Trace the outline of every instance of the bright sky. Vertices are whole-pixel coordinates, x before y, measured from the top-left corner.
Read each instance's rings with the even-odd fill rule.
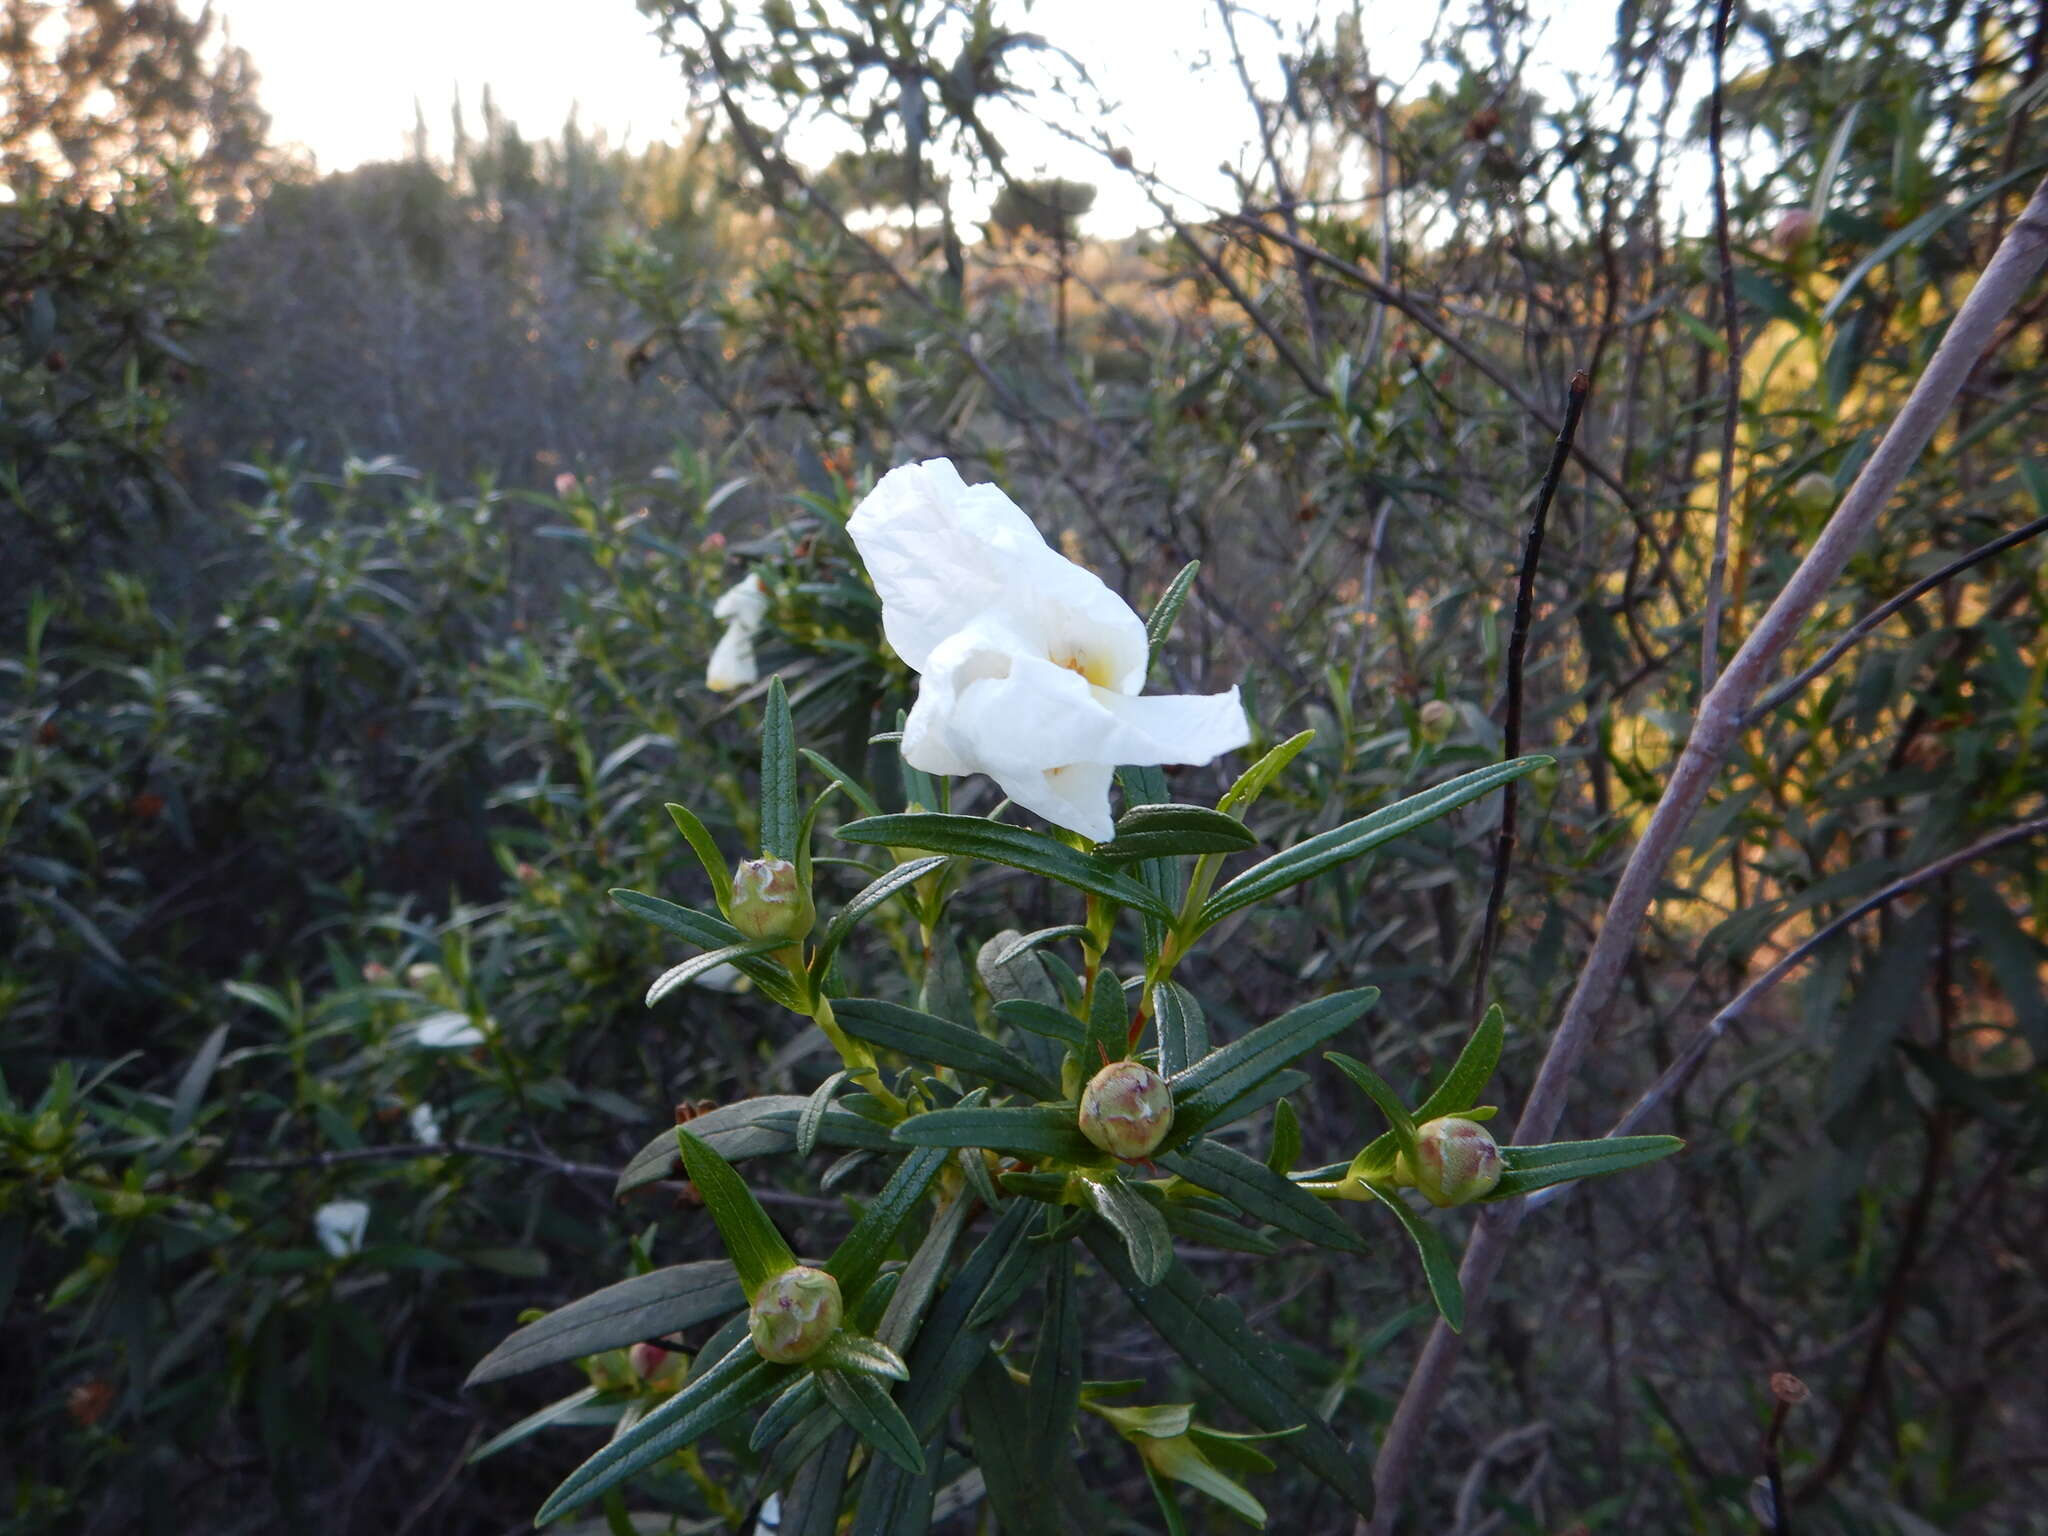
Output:
[[[582,123],[628,145],[676,139],[689,102],[678,65],[663,55],[632,0],[354,0],[346,7],[299,0],[213,0],[232,39],[252,55],[276,142],[303,146],[326,172],[407,153],[417,100],[438,149],[449,143],[449,105],[459,93],[473,131],[482,89],[488,84],[498,107],[530,137],[552,136],[575,105]],[[1018,20],[1074,53],[1118,110],[1111,129],[1169,183],[1205,200],[1235,205],[1217,163],[1238,158],[1255,132],[1210,0],[1036,0]],[[1004,123],[1003,136],[1022,174],[1060,174],[1088,181],[1102,189],[1085,227],[1106,237],[1156,222],[1141,193],[1110,173],[1097,156],[1036,127]],[[1365,8],[1378,69],[1399,78],[1412,68],[1435,11],[1433,0],[1371,0]],[[1268,27],[1241,19],[1237,30],[1262,91],[1273,92],[1280,43]],[[1266,0],[1257,8],[1294,26],[1315,10],[1315,0]],[[1579,67],[1595,64],[1607,37],[1603,27],[1572,30],[1566,46],[1592,51]]]

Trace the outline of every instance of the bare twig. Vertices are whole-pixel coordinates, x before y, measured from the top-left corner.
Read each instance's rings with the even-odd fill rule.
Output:
[[[1734,0],[1720,0],[1711,36],[1712,84],[1709,108],[1709,134],[1720,294],[1726,348],[1724,410],[1712,554],[1702,614],[1701,685],[1703,693],[1714,685],[1719,669],[1719,650],[1732,506],[1734,462],[1739,426],[1743,348],[1729,225],[1729,214],[1723,145],[1725,49]]]
[[[1579,370],[1570,381],[1565,414],[1528,523],[1518,578],[1514,615],[1506,661],[1503,757],[1511,760],[1521,753],[1525,661],[1533,615],[1534,591],[1550,507],[1563,474],[1590,387],[1589,375]],[[1499,925],[1516,838],[1517,812],[1516,783],[1510,782],[1503,792],[1492,879],[1477,951],[1471,1011],[1476,1019],[1484,1010],[1488,974]]]
[[[1744,725],[1753,725],[1801,692],[1810,683],[1830,669],[1843,655],[1905,607],[1956,575],[2048,531],[2048,516],[2040,517],[1971,551],[1916,582],[1857,621],[1820,658],[1769,694],[1745,714]]]
[[[2043,181],[2009,230],[1898,415],[1810,550],[1706,696],[1642,838],[1630,855],[1522,1112],[1515,1139],[1523,1144],[1547,1140],[1562,1117],[1567,1089],[1617,988],[1662,875],[1714,781],[1764,676],[1839,575],[1925,447],[1995,337],[2000,324],[2048,260],[2048,181]],[[1458,1337],[1438,1323],[1418,1359],[1375,1463],[1378,1504],[1369,1531],[1384,1536],[1393,1529],[1425,1431],[1449,1382]],[[1486,1209],[1475,1228],[1460,1269],[1468,1328],[1476,1318],[1522,1214],[1523,1202],[1509,1201]]]

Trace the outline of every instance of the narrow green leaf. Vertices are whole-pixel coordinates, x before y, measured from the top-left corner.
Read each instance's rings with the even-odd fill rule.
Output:
[[[749,1449],[757,1453],[764,1452],[776,1445],[801,1422],[815,1412],[823,1401],[823,1393],[814,1373],[806,1372],[796,1376],[769,1405],[755,1425],[749,1437]]]
[[[1091,1075],[1109,1062],[1120,1060],[1127,1056],[1130,1016],[1124,990],[1115,974],[1104,967],[1097,974],[1090,1002],[1087,1036],[1082,1045],[1083,1072]]]
[[[927,1230],[923,1240],[905,1268],[875,1332],[877,1340],[902,1353],[908,1352],[938,1287],[953,1247],[974,1211],[970,1201],[957,1200],[948,1205]]]
[[[812,1093],[806,1101],[799,1117],[796,1136],[796,1149],[801,1157],[809,1157],[816,1148],[819,1131],[834,1094],[850,1077],[850,1072],[842,1068],[830,1075]]]
[[[180,1135],[191,1127],[223,1053],[230,1026],[222,1024],[209,1033],[182,1076],[174,1093],[168,1129],[172,1136]]]
[[[1016,1027],[1059,1042],[1077,1051],[1081,1049],[1087,1037],[1085,1024],[1072,1014],[1051,1004],[1026,999],[1000,1001],[993,1010],[1000,1020]]]
[[[851,1373],[862,1373],[897,1381],[908,1380],[907,1366],[895,1350],[876,1339],[842,1331],[834,1336],[813,1360],[815,1364]]]
[[[1432,1225],[1405,1203],[1398,1192],[1374,1182],[1366,1182],[1365,1187],[1396,1216],[1412,1241],[1422,1262],[1426,1281],[1437,1310],[1453,1331],[1463,1331],[1463,1301],[1456,1260],[1444,1238]]]
[[[905,1157],[824,1266],[839,1282],[846,1304],[853,1304],[874,1280],[902,1224],[916,1208],[948,1156],[943,1148],[924,1148]]]
[[[714,1148],[730,1162],[793,1150],[807,1098],[799,1095],[766,1095],[726,1105],[690,1121],[690,1133]],[[835,1103],[820,1116],[816,1141],[821,1145],[867,1151],[892,1150],[889,1128]],[[653,1182],[678,1176],[678,1150],[672,1129],[665,1129],[642,1148],[621,1172],[614,1192],[621,1195]]]
[[[857,1038],[903,1053],[918,1061],[951,1067],[1042,1099],[1058,1098],[1061,1088],[1027,1061],[971,1028],[896,1004],[870,999],[835,1000],[833,1012],[841,1027]]]
[[[987,966],[1006,969],[1033,950],[1046,944],[1069,938],[1077,939],[1087,945],[1092,939],[1092,934],[1084,924],[1068,924],[1044,928],[1027,934],[1013,935],[1010,942],[983,962]]]
[[[781,1508],[782,1519],[773,1536],[837,1536],[845,1482],[858,1438],[845,1428],[827,1405],[787,1436],[763,1476],[764,1487],[785,1487]],[[782,1449],[794,1452],[787,1464],[794,1476],[783,1470]],[[807,1439],[814,1422],[822,1426],[815,1441]]]
[[[1660,1160],[1684,1148],[1683,1140],[1669,1136],[1651,1135],[1622,1137],[1501,1149],[1504,1170],[1497,1188],[1485,1198],[1490,1202],[1523,1195],[1551,1185],[1614,1174]]]
[[[1202,1138],[1176,1152],[1157,1155],[1159,1165],[1201,1188],[1225,1197],[1248,1215],[1278,1229],[1326,1247],[1352,1252],[1367,1252],[1365,1243],[1328,1205],[1267,1166],[1211,1138]]]
[[[1039,1445],[1022,1431],[1027,1413],[1025,1394],[993,1356],[987,1356],[972,1374],[960,1398],[975,1465],[984,1479],[988,1503],[1002,1536],[1064,1536],[1057,1504],[1048,1495],[1048,1471]]]
[[[1003,1263],[991,1278],[980,1302],[968,1320],[970,1326],[983,1327],[996,1321],[1025,1293],[1048,1258],[1047,1247],[1026,1242],[1018,1244],[1010,1250]],[[1057,1222],[1063,1213],[1059,1207],[1046,1211],[1044,1219],[1048,1224]]]
[[[839,785],[863,816],[873,817],[882,814],[881,807],[867,790],[854,778],[822,755],[808,748],[799,748],[799,754],[830,781]]]
[[[689,1176],[701,1194],[732,1259],[741,1284],[749,1302],[768,1280],[796,1266],[795,1256],[738,1173],[713,1148],[681,1126],[674,1131]]]
[[[550,1495],[536,1515],[535,1525],[544,1525],[694,1442],[781,1388],[792,1369],[763,1360],[744,1337],[727,1354],[668,1401],[650,1411],[638,1424],[591,1456]]]
[[[1178,617],[1190,593],[1202,563],[1198,559],[1185,564],[1168,585],[1148,617],[1146,624],[1149,654],[1154,658],[1169,639]]]
[[[868,818],[840,827],[838,836],[847,841],[901,848],[914,848],[961,857],[969,857],[1023,869],[1171,922],[1174,914],[1157,895],[1109,863],[1037,833],[974,817],[923,813]]]
[[[1089,1225],[1081,1234],[1099,1263],[1126,1292],[1142,1316],[1214,1392],[1260,1430],[1286,1435],[1274,1443],[1274,1450],[1319,1478],[1361,1515],[1372,1512],[1372,1488],[1366,1459],[1345,1446],[1303,1398],[1285,1361],[1249,1328],[1236,1304],[1177,1262],[1158,1285],[1145,1284],[1133,1271],[1116,1236],[1101,1226]]]
[[[1269,1256],[1279,1251],[1279,1245],[1263,1231],[1242,1225],[1218,1202],[1177,1199],[1166,1202],[1163,1213],[1170,1231],[1177,1237],[1199,1245]]]
[[[472,1465],[530,1437],[542,1429],[561,1423],[581,1421],[582,1412],[600,1396],[597,1386],[587,1386],[531,1413],[481,1445],[466,1458],[464,1465]],[[615,1405],[607,1411],[617,1412]]]
[[[1096,849],[1097,857],[1117,861],[1214,853],[1237,853],[1256,846],[1257,837],[1238,819],[1205,807],[1169,803],[1132,806],[1119,818],[1114,839]]]
[[[732,897],[731,871],[710,832],[690,809],[678,803],[669,803],[664,807],[691,847],[711,882],[717,907],[722,914],[730,911]]]
[[[815,1372],[824,1394],[840,1417],[871,1447],[909,1473],[917,1476],[925,1470],[925,1461],[919,1442],[909,1423],[882,1383],[872,1375],[827,1368]]]
[[[1054,1458],[1066,1452],[1072,1437],[1083,1379],[1083,1339],[1079,1309],[1078,1286],[1074,1283],[1072,1250],[1063,1245],[1054,1252],[1047,1272],[1043,1306],[1039,1319],[1039,1334],[1032,1360],[1021,1430],[1033,1454],[1041,1481],[1050,1479]]]
[[[765,856],[795,863],[798,856],[800,824],[794,732],[787,695],[779,675],[772,680],[765,700],[761,742],[760,811],[762,851]]]
[[[1393,840],[1553,761],[1548,756],[1534,755],[1479,769],[1300,843],[1245,870],[1211,895],[1199,914],[1199,928],[1206,929],[1224,917]]]
[[[1346,1028],[1377,1002],[1378,988],[1364,988],[1335,994],[1306,1003],[1202,1058],[1167,1079],[1175,1107],[1174,1125],[1161,1150],[1171,1150],[1187,1141],[1217,1119],[1223,1109],[1304,1054]]]
[[[1290,1101],[1283,1097],[1276,1104],[1271,1143],[1266,1161],[1269,1170],[1283,1177],[1289,1172],[1300,1155],[1302,1147],[1302,1136],[1298,1117]]]
[[[1391,1123],[1390,1135],[1411,1169],[1418,1166],[1416,1148],[1416,1122],[1387,1083],[1367,1064],[1339,1052],[1327,1052],[1324,1057],[1349,1077],[1375,1104]],[[1361,1157],[1370,1154],[1373,1149],[1370,1144]]]
[[[606,1286],[560,1308],[512,1333],[476,1365],[463,1385],[471,1387],[685,1330],[746,1305],[746,1297],[733,1264],[720,1258],[667,1267]]]
[[[1303,731],[1271,748],[1239,777],[1219,803],[1218,810],[1224,813],[1240,815],[1256,801],[1294,758],[1314,740],[1315,733],[1312,729]]]
[[[911,886],[919,879],[944,865],[945,856],[933,856],[897,865],[870,883],[839,909],[829,921],[817,944],[809,969],[814,981],[822,980],[835,954],[860,921],[884,904],[890,897]]]
[[[646,995],[646,1007],[654,1007],[672,993],[698,976],[721,965],[735,965],[744,960],[770,953],[781,946],[780,941],[747,941],[706,952],[681,963],[662,974],[650,987]]]
[[[1145,1284],[1157,1284],[1175,1261],[1171,1236],[1160,1210],[1117,1174],[1111,1173],[1102,1177],[1083,1180],[1083,1191],[1092,1209],[1122,1237],[1134,1273]]]
[[[1204,1058],[1210,1052],[1206,1017],[1194,996],[1179,984],[1168,981],[1157,984],[1153,990],[1153,1008],[1159,1055],[1159,1070],[1163,1076],[1171,1078]]]
[[[1504,1042],[1505,1022],[1501,1005],[1491,1006],[1441,1084],[1429,1095],[1415,1115],[1417,1123],[1457,1113],[1476,1105],[1497,1066]]]
[[[901,1145],[937,1147],[977,1147],[1029,1158],[1049,1157],[1082,1164],[1099,1164],[1104,1156],[1080,1134],[1072,1105],[1034,1105],[937,1110],[914,1116],[898,1125],[891,1135]]]
[[[619,905],[669,931],[709,950],[744,944],[744,936],[721,918],[715,918],[643,893],[616,888],[609,893]],[[779,964],[752,955],[734,960],[738,969],[751,978],[765,995],[785,1007],[803,1011],[787,974]]]

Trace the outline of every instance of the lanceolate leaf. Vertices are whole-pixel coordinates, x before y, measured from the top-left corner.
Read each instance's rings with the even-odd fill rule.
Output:
[[[1377,1183],[1367,1182],[1365,1187],[1398,1218],[1413,1243],[1421,1260],[1429,1290],[1439,1312],[1452,1331],[1461,1331],[1463,1323],[1463,1301],[1456,1259],[1439,1231],[1404,1202],[1399,1193]]]
[[[465,1465],[472,1465],[530,1437],[542,1429],[552,1426],[589,1422],[604,1423],[619,1412],[618,1402],[591,1408],[601,1394],[595,1385],[587,1386],[535,1411],[480,1446],[467,1457]]]
[[[1411,1117],[1417,1125],[1448,1115],[1455,1115],[1474,1106],[1498,1064],[1504,1039],[1504,1012],[1497,1003],[1489,1008],[1477,1030],[1464,1046],[1448,1074]],[[1366,1146],[1352,1166],[1362,1169],[1390,1167],[1399,1142],[1391,1130]]]
[[[933,856],[897,865],[873,881],[836,912],[819,939],[810,967],[812,977],[822,979],[837,951],[859,922],[893,896],[944,864],[944,856]]]
[[[707,952],[687,960],[665,972],[650,986],[645,999],[647,1007],[654,1007],[673,992],[698,976],[721,965],[736,965],[742,961],[769,953],[779,946],[775,941],[746,941]]]
[[[1194,996],[1176,982],[1161,982],[1153,988],[1153,1008],[1159,1052],[1159,1071],[1169,1079],[1202,1059],[1210,1051],[1206,1017]]]
[[[1083,1022],[1070,1013],[1051,1004],[1026,999],[999,1002],[993,1010],[998,1018],[1019,1028],[1060,1042],[1076,1050],[1080,1049],[1086,1039],[1086,1028]]]
[[[1085,1180],[1083,1187],[1090,1206],[1116,1231],[1124,1243],[1133,1271],[1144,1284],[1157,1284],[1174,1262],[1171,1236],[1160,1210],[1119,1176],[1111,1174],[1103,1178]]]
[[[808,748],[799,748],[799,754],[830,781],[839,785],[863,816],[873,816],[881,814],[880,806],[859,782],[822,755]]]
[[[794,1378],[773,1401],[756,1422],[748,1441],[750,1450],[762,1452],[779,1443],[790,1430],[816,1410],[824,1398],[815,1374],[805,1373]]]
[[[1472,772],[1340,827],[1308,839],[1245,870],[1211,895],[1199,913],[1199,926],[1205,929],[1229,914],[1366,853],[1553,761],[1541,756],[1527,756]]]
[[[733,1264],[720,1258],[673,1266],[621,1281],[585,1296],[515,1331],[478,1363],[464,1385],[474,1386],[683,1330],[746,1305],[746,1298]]]
[[[815,1149],[823,1118],[830,1106],[833,1095],[851,1077],[848,1070],[842,1069],[831,1074],[811,1093],[799,1115],[796,1139],[796,1149],[800,1156],[808,1157]]]
[[[1389,1085],[1369,1066],[1340,1052],[1328,1052],[1325,1058],[1335,1065],[1369,1097],[1391,1123],[1390,1135],[1401,1154],[1407,1158],[1411,1168],[1416,1166],[1416,1123]],[[1363,1160],[1379,1145],[1377,1141],[1367,1147],[1353,1167],[1362,1173],[1368,1165]]]
[[[1083,1345],[1078,1289],[1073,1277],[1074,1252],[1067,1244],[1056,1247],[1046,1274],[1045,1298],[1036,1347],[1032,1358],[1022,1431],[1039,1464],[1038,1475],[1042,1479],[1050,1477],[1053,1458],[1065,1450],[1072,1433],[1082,1385]]]
[[[944,1148],[921,1148],[904,1159],[824,1267],[839,1281],[844,1301],[851,1306],[873,1281],[904,1220],[916,1209],[948,1155]]]
[[[795,863],[798,855],[799,817],[796,754],[793,725],[787,696],[779,676],[772,680],[765,701],[761,746],[760,813],[762,851],[765,856]]]
[[[1082,1066],[1084,1073],[1091,1075],[1109,1062],[1122,1059],[1127,1053],[1130,1016],[1125,994],[1117,977],[1105,967],[1097,975],[1090,1003],[1087,1036],[1082,1047]]]
[[[1504,1170],[1501,1181],[1486,1199],[1493,1202],[1561,1183],[1615,1173],[1654,1162],[1681,1150],[1685,1143],[1673,1136],[1647,1135],[1501,1149]]]
[[[1025,1157],[1052,1157],[1078,1163],[1099,1164],[1104,1156],[1080,1134],[1072,1107],[1061,1105],[1024,1106],[938,1110],[912,1117],[894,1128],[894,1140],[907,1146],[978,1147]]]
[[[679,1126],[675,1132],[690,1179],[694,1182],[725,1243],[749,1301],[765,1282],[795,1266],[796,1258],[737,1172],[711,1147]]]
[[[1128,1294],[1140,1313],[1209,1387],[1259,1429],[1284,1436],[1273,1443],[1274,1452],[1298,1463],[1329,1486],[1358,1513],[1369,1514],[1372,1507],[1371,1481],[1365,1460],[1346,1447],[1298,1393],[1287,1364],[1249,1328],[1237,1306],[1180,1264],[1173,1264],[1160,1284],[1147,1285],[1133,1271],[1116,1236],[1101,1226],[1089,1226],[1081,1234],[1098,1261]]]
[[[1210,1138],[1202,1138],[1174,1153],[1158,1155],[1159,1165],[1200,1187],[1225,1197],[1248,1215],[1291,1234],[1325,1246],[1353,1252],[1365,1252],[1366,1244],[1327,1204],[1259,1162]]]
[[[849,1373],[861,1373],[897,1381],[907,1380],[907,1367],[898,1353],[878,1340],[842,1330],[833,1336],[812,1362]]]
[[[1225,813],[1241,816],[1246,809],[1257,800],[1299,752],[1309,745],[1316,733],[1312,730],[1305,730],[1273,747],[1239,777],[1219,803],[1218,809]]]
[[[750,1340],[743,1338],[720,1360],[628,1431],[595,1453],[552,1493],[535,1517],[536,1526],[546,1524],[574,1507],[597,1496],[712,1431],[780,1389],[793,1369],[766,1361],[754,1349]]]
[[[719,949],[746,943],[743,934],[724,921],[640,892],[614,888],[610,894],[620,906],[705,949]],[[787,1007],[796,1008],[799,1002],[787,974],[779,964],[749,955],[733,959],[734,966],[753,980],[769,998]]]
[[[1105,861],[1037,833],[979,818],[928,813],[867,818],[841,827],[838,835],[847,841],[917,849],[998,863],[1036,873],[1168,921],[1175,915],[1157,895]]]
[[[926,1462],[918,1441],[910,1425],[882,1382],[872,1375],[827,1367],[814,1373],[826,1397],[840,1417],[862,1440],[912,1475],[923,1473]]]
[[[1059,1097],[1060,1087],[1023,1059],[971,1028],[896,1004],[869,999],[845,999],[834,1002],[833,1013],[842,1027],[858,1038],[901,1052],[917,1060],[952,1067],[1044,1100]]]
[[[732,892],[731,871],[710,832],[690,809],[678,803],[667,803],[665,808],[699,860],[712,884],[720,913],[730,910]]]
[[[1187,855],[1241,852],[1257,845],[1256,836],[1238,819],[1205,807],[1169,803],[1133,806],[1118,820],[1114,840],[1097,848],[1097,856],[1117,861]]]
[[[970,1379],[961,1400],[976,1465],[984,1479],[990,1506],[1003,1536],[1062,1536],[1061,1511],[1049,1495],[1048,1470],[1039,1442],[1024,1432],[1027,1410],[1023,1392],[993,1357],[985,1357]]]
[[[808,1099],[798,1095],[766,1095],[723,1106],[689,1122],[691,1134],[708,1144],[729,1162],[789,1151],[795,1146],[799,1123]],[[817,1142],[821,1145],[871,1151],[891,1149],[890,1129],[835,1103],[818,1118]],[[621,1195],[649,1183],[678,1176],[678,1148],[672,1128],[661,1132],[636,1154],[621,1173],[614,1192]]]
[[[1164,1151],[1184,1143],[1210,1124],[1227,1105],[1282,1069],[1299,1056],[1340,1032],[1373,1006],[1379,995],[1378,988],[1365,988],[1331,995],[1300,1006],[1190,1065],[1168,1079],[1175,1107],[1174,1124],[1163,1147]]]
[[[1178,617],[1189,595],[1201,565],[1199,559],[1185,564],[1168,585],[1146,621],[1149,651],[1154,658],[1170,637]]]

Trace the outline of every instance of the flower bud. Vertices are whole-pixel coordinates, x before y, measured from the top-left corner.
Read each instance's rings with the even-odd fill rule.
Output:
[[[1424,740],[1433,743],[1441,743],[1449,738],[1458,724],[1458,713],[1454,705],[1440,699],[1433,699],[1423,703],[1418,712],[1420,732]]]
[[[1405,1154],[1397,1157],[1393,1175],[1394,1184],[1415,1187],[1436,1207],[1447,1208],[1483,1198],[1497,1187],[1504,1170],[1500,1152],[1490,1133],[1479,1123],[1458,1117],[1444,1117],[1421,1124],[1416,1133],[1417,1167],[1411,1167]]]
[[[798,941],[808,934],[815,923],[815,910],[809,891],[801,885],[796,868],[786,860],[765,857],[741,862],[734,873],[730,920],[748,939],[760,941]]]
[[[440,981],[442,974],[440,967],[434,963],[421,961],[408,965],[404,973],[404,979],[407,986],[416,991],[425,991],[431,989]]]
[[[1790,488],[1788,498],[1794,510],[1807,516],[1819,516],[1830,512],[1836,504],[1837,492],[1833,479],[1824,472],[1816,470],[1802,475]]]
[[[751,1303],[749,1333],[759,1355],[773,1363],[799,1363],[815,1354],[837,1332],[842,1316],[842,1299],[837,1280],[825,1271],[798,1265],[765,1282]]]
[[[1107,1065],[1088,1082],[1079,1100],[1078,1125],[1084,1137],[1101,1150],[1126,1161],[1145,1158],[1161,1144],[1171,1127],[1174,1110],[1168,1086],[1157,1073],[1140,1062],[1125,1059]]]

